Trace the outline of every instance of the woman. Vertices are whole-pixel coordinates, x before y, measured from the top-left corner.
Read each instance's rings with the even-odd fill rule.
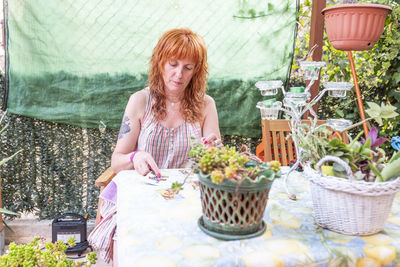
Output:
[[[115,173],[127,169],[134,169],[144,176],[151,171],[160,176],[160,168],[179,168],[185,166],[190,148],[190,137],[192,136],[199,140],[203,135],[207,144],[220,143],[220,136],[216,106],[214,101],[211,97],[206,95],[207,55],[205,43],[201,37],[188,29],[173,29],[163,34],[153,51],[150,63],[149,80],[149,86],[131,96],[125,110],[117,144],[112,157],[112,168]]]
[[[209,96],[205,94],[207,83],[206,78],[208,65],[206,47],[203,38],[189,29],[172,29],[163,34],[153,51],[150,64],[148,87],[131,95],[125,110],[116,146],[112,156],[111,164],[113,171],[117,173],[122,170],[135,169],[141,176],[152,172],[160,178],[160,169],[167,168],[181,168],[187,166],[191,140],[192,137],[208,146],[216,146],[221,144],[217,112],[214,100]],[[114,248],[114,265],[116,258],[116,241],[112,244],[112,239],[117,240],[114,234],[116,227],[115,219],[116,209],[115,205],[116,195],[116,185],[112,181],[105,189],[100,197],[104,200],[101,210],[103,219],[92,232],[88,239],[92,246],[103,251],[105,261],[109,263],[112,253],[112,245]]]

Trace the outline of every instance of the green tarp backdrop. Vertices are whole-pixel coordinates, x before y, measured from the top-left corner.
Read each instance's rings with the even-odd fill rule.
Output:
[[[261,136],[260,112],[255,106],[257,102],[265,98],[254,85],[257,80],[286,80],[293,53],[294,34],[296,22],[296,0],[262,0],[257,1],[235,0],[199,0],[195,1],[179,0],[100,0],[93,1],[81,0],[14,0],[8,2],[8,42],[7,46],[8,60],[8,96],[7,103],[9,112],[45,120],[91,128],[103,125],[114,128],[119,128],[124,109],[130,94],[146,86],[149,57],[158,39],[164,31],[177,27],[188,27],[204,37],[208,46],[209,70],[209,93],[216,101],[222,133],[252,137]]]

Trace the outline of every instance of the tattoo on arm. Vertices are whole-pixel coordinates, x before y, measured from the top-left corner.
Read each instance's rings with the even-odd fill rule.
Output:
[[[123,121],[122,121],[118,137],[118,139],[122,139],[123,138],[125,134],[129,133],[131,129],[130,126],[130,124],[128,116],[124,115]]]

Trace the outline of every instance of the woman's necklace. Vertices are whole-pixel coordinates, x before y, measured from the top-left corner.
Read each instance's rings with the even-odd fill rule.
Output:
[[[172,101],[167,99],[171,104],[172,107],[176,106],[174,105],[180,103],[181,102],[183,98],[182,98],[176,101]]]

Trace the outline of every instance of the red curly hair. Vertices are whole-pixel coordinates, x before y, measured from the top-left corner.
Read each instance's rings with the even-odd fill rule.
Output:
[[[207,75],[208,71],[207,54],[206,46],[203,38],[189,29],[184,28],[172,29],[163,34],[155,47],[150,61],[150,65],[148,82],[150,89],[150,93],[155,102],[152,107],[152,111],[158,121],[163,120],[166,116],[166,104],[165,85],[163,79],[164,66],[167,61],[173,59],[179,60],[182,59],[188,59],[195,62],[194,74],[185,91],[182,101],[181,110],[185,119],[190,122],[200,122],[202,115],[201,110],[205,103],[205,94],[207,86]]]

